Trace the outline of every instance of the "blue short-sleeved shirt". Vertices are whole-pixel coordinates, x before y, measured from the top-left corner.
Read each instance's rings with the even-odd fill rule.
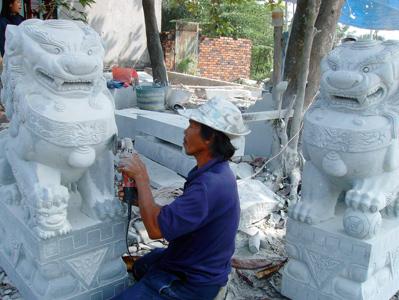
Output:
[[[231,268],[230,261],[235,249],[235,237],[239,222],[240,210],[238,192],[235,177],[229,166],[228,162],[220,159],[213,159],[201,168],[196,167],[189,172],[183,194],[172,203],[162,208],[158,217],[159,226],[164,237],[170,242],[159,265],[163,269],[184,274],[188,282],[201,285],[212,284],[226,285]]]

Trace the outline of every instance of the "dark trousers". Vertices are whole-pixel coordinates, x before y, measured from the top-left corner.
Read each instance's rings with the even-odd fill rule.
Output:
[[[218,293],[221,286],[217,285],[194,285],[186,282],[182,277],[163,270],[157,267],[157,264],[163,256],[164,249],[155,249],[135,262],[133,271],[134,277],[139,281],[131,287],[127,289],[121,294],[114,298],[114,300],[136,300],[140,299],[144,300],[159,299],[206,300],[211,300],[215,298]]]

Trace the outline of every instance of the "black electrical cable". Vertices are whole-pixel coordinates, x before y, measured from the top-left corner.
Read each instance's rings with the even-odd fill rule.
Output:
[[[130,225],[131,219],[132,202],[133,201],[129,201],[127,202],[128,206],[128,218],[127,218],[128,220],[126,228],[126,243],[127,251],[130,257],[132,257],[132,256],[129,249],[128,238],[128,233]]]
[[[131,216],[132,206],[134,202],[137,202],[138,196],[137,192],[137,188],[133,187],[124,187],[123,190],[124,194],[123,195],[123,201],[128,204],[128,219],[126,231],[126,241],[127,251],[130,257],[132,257],[132,256],[129,249],[128,238],[128,232],[130,225],[131,220]]]

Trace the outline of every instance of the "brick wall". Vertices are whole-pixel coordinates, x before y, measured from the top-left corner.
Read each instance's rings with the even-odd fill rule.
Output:
[[[200,40],[199,58],[199,62],[198,66],[200,75],[204,77],[221,80],[230,81],[234,81],[240,78],[249,78],[250,74],[251,52],[252,44],[250,40],[242,39],[236,39],[224,37],[216,38],[209,38],[205,37]]]
[[[202,37],[199,44],[198,75],[213,79],[228,81],[234,81],[240,78],[249,78],[250,74],[251,54],[252,44],[250,40],[244,39],[236,39],[224,37],[214,38]],[[161,33],[161,39],[165,57],[166,66],[168,70],[174,70],[174,35],[170,33]]]

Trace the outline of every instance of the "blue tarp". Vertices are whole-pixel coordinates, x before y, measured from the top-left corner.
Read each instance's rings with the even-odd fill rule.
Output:
[[[380,30],[399,30],[399,0],[346,0],[346,1],[342,9],[341,16],[339,22],[343,24],[354,26],[367,29]]]

